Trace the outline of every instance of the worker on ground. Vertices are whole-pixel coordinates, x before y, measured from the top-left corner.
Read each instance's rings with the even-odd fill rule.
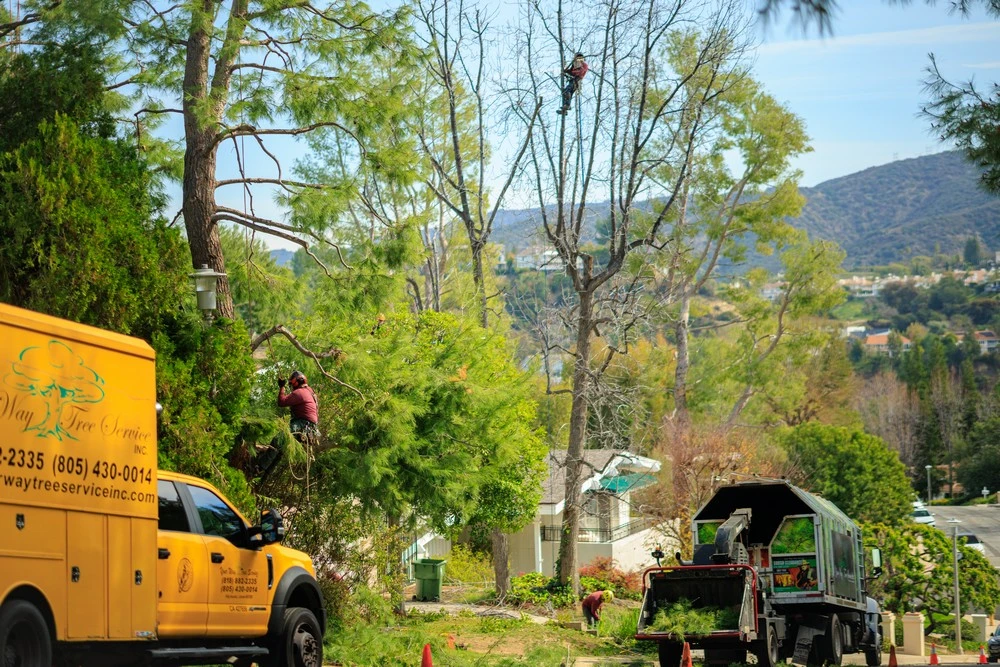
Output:
[[[562,95],[562,108],[556,113],[563,114],[568,112],[571,107],[573,97],[579,89],[582,80],[588,71],[589,67],[584,58],[583,53],[576,53],[571,63],[563,71],[563,75],[565,83]]]
[[[582,604],[583,614],[589,626],[594,626],[600,621],[600,611],[603,604],[613,600],[614,596],[612,590],[605,590],[603,591],[596,591],[590,594],[583,599]]]
[[[306,376],[301,372],[297,370],[292,373],[287,381],[292,389],[286,396],[285,392],[286,378],[278,378],[279,393],[277,399],[278,407],[290,407],[291,415],[290,427],[293,434],[302,434],[307,439],[311,436],[318,435],[318,407],[315,393],[308,385]]]

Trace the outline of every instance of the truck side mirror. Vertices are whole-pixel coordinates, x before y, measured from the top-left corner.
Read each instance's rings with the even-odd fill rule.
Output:
[[[882,558],[880,548],[873,548],[871,553],[872,563],[872,578],[876,578],[880,576],[882,572]]]
[[[284,538],[285,532],[282,516],[278,510],[273,508],[262,510],[260,521],[260,533],[264,544],[271,544],[280,542]]]

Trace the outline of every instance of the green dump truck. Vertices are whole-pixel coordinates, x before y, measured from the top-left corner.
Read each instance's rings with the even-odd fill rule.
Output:
[[[867,572],[860,528],[831,502],[782,481],[754,481],[723,486],[693,517],[694,555],[690,563],[677,557],[678,566],[648,568],[643,575],[643,604],[635,638],[658,642],[660,667],[678,667],[684,642],[704,650],[706,665],[727,665],[746,662],[748,652],[753,652],[761,666],[771,667],[788,659],[799,665],[840,665],[844,654],[864,652],[868,666],[881,665],[882,626],[879,605],[867,595],[867,582],[881,573],[881,553],[873,549],[871,574]],[[682,627],[689,617],[699,621],[688,628]]]

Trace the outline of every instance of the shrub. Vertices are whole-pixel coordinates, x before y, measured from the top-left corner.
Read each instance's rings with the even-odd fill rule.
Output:
[[[448,555],[442,556],[447,562],[445,568],[445,583],[456,583],[475,584],[492,583],[495,577],[492,565],[488,556],[474,550],[467,545],[455,544]]]
[[[546,605],[550,604],[555,607],[571,606],[578,601],[570,588],[561,586],[557,578],[549,578],[540,573],[533,572],[512,578],[510,589],[507,596],[507,601],[512,604],[523,604]]]
[[[598,557],[579,569],[581,587],[585,594],[598,590],[612,590],[618,598],[637,600],[641,599],[641,571],[626,571],[614,566],[612,558]]]

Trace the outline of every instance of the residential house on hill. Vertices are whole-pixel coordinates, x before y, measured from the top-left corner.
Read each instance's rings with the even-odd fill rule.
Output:
[[[887,354],[891,356],[892,352],[889,345],[889,340],[890,336],[893,332],[887,331],[885,332],[869,334],[865,339],[864,344],[866,350],[875,354]],[[897,334],[902,344],[902,351],[908,351],[912,346],[912,342],[904,336]]]

